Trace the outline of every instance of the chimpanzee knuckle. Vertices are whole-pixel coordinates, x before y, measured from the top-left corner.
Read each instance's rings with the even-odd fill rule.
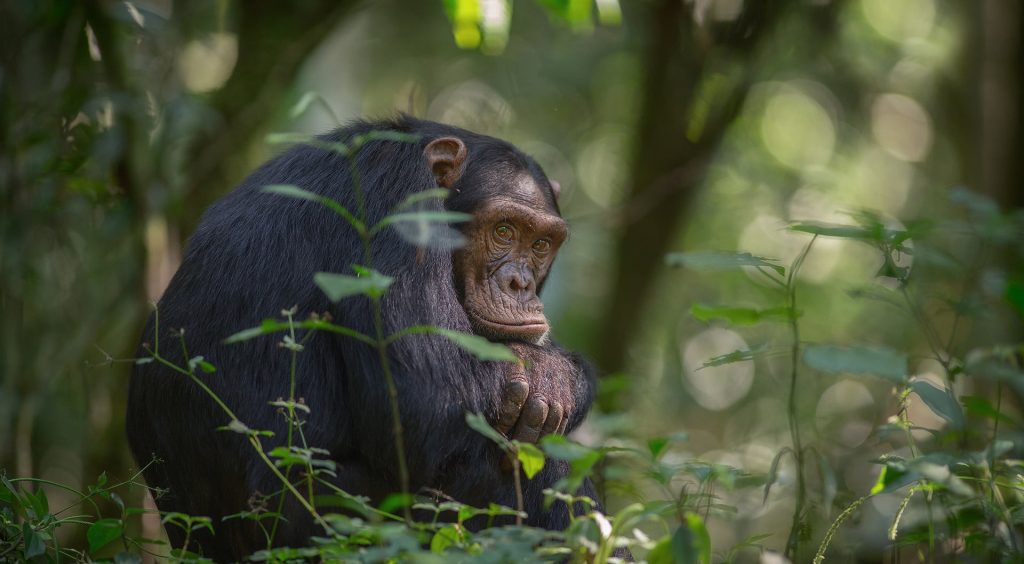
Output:
[[[505,384],[504,389],[504,401],[513,405],[517,410],[523,406],[530,392],[530,383],[524,378],[514,378]]]
[[[529,399],[525,405],[521,416],[521,420],[531,427],[539,428],[547,416],[548,406],[546,402],[535,397]]]
[[[567,427],[570,417],[569,413],[565,413],[556,431],[555,432],[556,434],[565,435],[567,430]]]
[[[562,420],[562,413],[563,411],[561,405],[557,403],[552,403],[549,407],[549,411],[543,427],[543,434],[550,434],[556,432]]]

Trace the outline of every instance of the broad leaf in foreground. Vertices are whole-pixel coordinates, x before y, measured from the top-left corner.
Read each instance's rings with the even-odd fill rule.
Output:
[[[809,367],[829,373],[872,374],[899,383],[905,383],[907,379],[907,358],[905,354],[887,348],[863,346],[842,347],[829,345],[809,345],[804,349],[803,360]]]

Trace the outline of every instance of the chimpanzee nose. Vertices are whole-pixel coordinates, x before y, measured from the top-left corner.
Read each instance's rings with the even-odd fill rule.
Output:
[[[511,296],[521,299],[532,296],[535,290],[535,283],[534,278],[528,267],[518,264],[506,264],[500,269],[499,276],[500,285],[505,292]]]

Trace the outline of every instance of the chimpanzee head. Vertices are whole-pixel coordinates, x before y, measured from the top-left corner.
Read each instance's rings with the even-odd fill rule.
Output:
[[[474,219],[460,227],[467,243],[454,254],[454,277],[463,307],[475,331],[492,339],[522,341],[540,344],[546,339],[549,327],[539,293],[560,247],[568,235],[567,223],[561,218],[557,204],[558,184],[548,180],[536,162],[506,143],[495,139],[470,134],[465,142],[458,137],[439,137],[425,146],[424,154],[439,185],[454,191],[447,203],[449,209],[471,213]]]

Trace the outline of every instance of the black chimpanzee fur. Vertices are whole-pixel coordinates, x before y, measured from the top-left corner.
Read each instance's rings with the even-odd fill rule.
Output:
[[[334,199],[356,211],[348,160],[331,151],[300,144],[268,162],[205,213],[190,242],[181,265],[159,303],[160,355],[182,366],[186,361],[171,330],[183,329],[190,355],[203,355],[218,371],[200,376],[249,428],[272,430],[276,436],[264,440],[267,451],[286,440],[286,420],[268,402],[289,396],[290,352],[277,346],[280,336],[267,336],[229,345],[223,339],[297,304],[299,318],[330,311],[335,323],[374,335],[369,299],[357,296],[332,304],[312,282],[317,271],[352,274],[351,265],[364,263],[361,242],[352,227],[321,204],[260,191],[266,185],[291,184]],[[219,430],[229,419],[201,389],[184,376],[154,362],[137,365],[131,380],[126,432],[138,463],[161,459],[144,472],[149,485],[168,490],[157,501],[160,510],[212,517],[216,535],[193,534],[189,548],[218,560],[236,560],[266,545],[253,522],[221,517],[247,509],[254,494],[277,493],[282,487],[241,434]],[[397,387],[413,492],[435,489],[469,505],[485,506],[490,502],[515,507],[512,475],[501,469],[499,448],[465,424],[466,412],[483,412],[493,423],[509,364],[479,361],[441,336],[417,335],[399,339],[389,350]],[[355,340],[330,333],[317,333],[298,356],[296,393],[311,409],[303,429],[309,445],[328,449],[338,465],[338,484],[350,493],[366,495],[377,502],[399,488],[386,390],[376,350]],[[555,197],[538,164],[506,142],[448,126],[403,116],[389,122],[356,122],[321,139],[342,142],[369,131],[388,130],[418,134],[419,142],[375,141],[365,146],[356,157],[370,225],[378,221],[411,194],[435,187],[435,179],[422,154],[426,143],[443,136],[458,136],[469,149],[464,173],[447,201],[434,200],[434,208],[472,213],[479,204],[501,190],[511,171],[529,171],[544,189],[552,211],[558,213]],[[472,332],[453,282],[452,251],[411,246],[389,227],[374,237],[372,248],[375,269],[396,279],[382,300],[385,332],[423,323]],[[566,464],[550,462],[541,474],[523,484],[529,525],[558,530],[568,525],[567,509],[562,503],[545,510],[542,491],[567,473]],[[291,498],[274,544],[300,546],[319,530]],[[582,361],[573,357],[579,372],[578,395],[568,430],[576,428],[588,410],[593,396],[593,377]],[[151,346],[156,340],[152,316],[142,339]],[[168,532],[173,545],[181,547],[184,534],[172,527]],[[580,493],[596,497],[589,481]]]

